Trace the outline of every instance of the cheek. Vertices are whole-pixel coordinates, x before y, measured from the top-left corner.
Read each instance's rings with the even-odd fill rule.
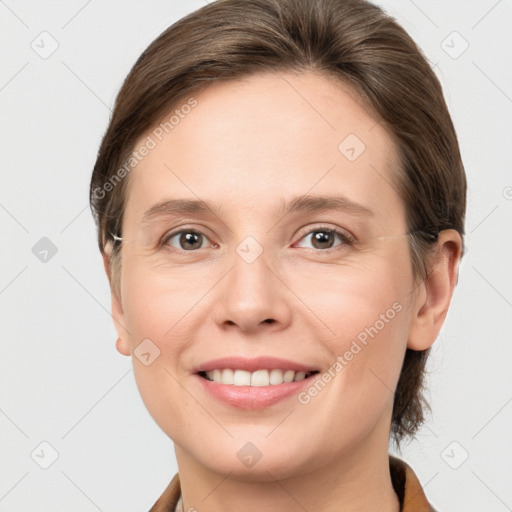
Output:
[[[305,264],[293,269],[285,279],[307,306],[321,321],[325,328],[322,332],[324,339],[333,340],[334,346],[338,343],[337,350],[343,349],[347,341],[359,337],[364,342],[367,337],[371,337],[365,329],[375,326],[379,334],[391,333],[399,327],[407,316],[403,312],[410,301],[412,278],[408,269],[409,262],[405,251],[397,251],[394,255],[375,253],[346,264],[325,266]],[[369,329],[375,336],[375,328]]]
[[[202,289],[191,285],[190,281],[182,278],[169,279],[160,274],[152,272],[133,261],[125,261],[122,278],[123,308],[131,347],[135,379],[141,396],[150,414],[159,425],[165,425],[173,430],[177,428],[180,422],[186,420],[186,414],[176,415],[170,404],[177,403],[184,391],[179,382],[184,378],[178,366],[180,356],[193,338],[192,331],[197,322],[192,322],[194,311],[194,305],[203,294]],[[182,413],[186,409],[189,404],[182,403]]]
[[[168,338],[173,338],[177,341],[181,337],[176,334],[181,333],[190,325],[189,317],[193,310],[195,304],[204,292],[204,281],[193,283],[193,279],[188,278],[186,271],[175,272],[171,275],[154,271],[150,268],[146,268],[135,261],[125,264],[123,278],[123,308],[126,319],[127,327],[130,332],[132,343],[136,344],[145,338],[150,338],[158,345],[162,345],[166,339],[166,348],[172,350],[174,345],[167,342]]]
[[[317,390],[311,390],[313,396],[304,396],[304,402],[317,402],[312,407],[335,412],[339,422],[329,420],[337,428],[354,417],[367,418],[362,422],[368,425],[392,404],[393,395],[400,372],[407,343],[410,315],[409,305],[410,301],[411,279],[408,273],[398,269],[408,269],[407,252],[393,259],[385,258],[375,258],[367,264],[356,267],[341,269],[337,272],[327,269],[323,272],[318,272],[306,280],[302,278],[294,283],[299,295],[305,298],[310,309],[315,312],[327,329],[324,344],[331,355],[330,370],[325,378],[327,382],[326,387],[318,386],[324,398],[316,399]],[[343,409],[339,407],[341,401],[344,405]],[[324,409],[326,401],[330,405]],[[308,274],[296,272],[302,276]]]

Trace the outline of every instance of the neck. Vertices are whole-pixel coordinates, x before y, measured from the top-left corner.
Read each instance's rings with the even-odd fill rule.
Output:
[[[358,511],[399,512],[400,504],[392,485],[389,464],[388,445],[384,443],[384,449],[378,449],[370,442],[338,457],[334,457],[329,464],[319,465],[318,469],[282,479],[272,478],[272,468],[261,468],[258,474],[253,473],[250,479],[231,474],[223,475],[200,464],[179,446],[175,446],[181,485],[183,504],[183,510],[197,510],[201,512],[212,512],[220,510],[227,512],[252,512],[256,510],[264,510],[268,512],[281,512],[285,509],[289,512],[319,511],[326,512],[353,512]]]

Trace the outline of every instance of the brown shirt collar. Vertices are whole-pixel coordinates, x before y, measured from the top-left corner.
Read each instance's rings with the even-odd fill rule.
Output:
[[[411,467],[404,461],[394,456],[389,455],[391,479],[394,489],[399,499],[401,507],[399,512],[436,512],[434,508],[429,504],[419,481]],[[179,475],[176,474],[168,486],[160,497],[155,503],[149,512],[181,512],[180,488]]]

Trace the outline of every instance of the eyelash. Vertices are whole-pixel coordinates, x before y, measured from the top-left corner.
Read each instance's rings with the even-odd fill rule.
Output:
[[[344,246],[352,246],[356,241],[354,237],[345,231],[343,230],[325,226],[317,226],[310,229],[303,234],[299,240],[300,241],[307,237],[319,232],[325,233],[329,233],[337,235],[341,241],[339,245],[325,249],[305,248],[318,253],[329,253],[338,249]],[[175,251],[185,253],[191,253],[199,251],[201,249],[186,250],[180,249],[167,245],[170,240],[176,236],[185,233],[189,233],[200,234],[208,240],[210,239],[198,230],[186,228],[163,236],[159,246],[168,248]]]

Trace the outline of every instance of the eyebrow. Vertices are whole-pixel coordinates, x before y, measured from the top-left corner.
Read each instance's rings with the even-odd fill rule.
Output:
[[[215,213],[215,210],[220,210],[219,205],[210,205],[204,201],[200,200],[180,199],[171,199],[169,200],[165,200],[154,205],[145,212],[142,219],[142,223],[147,223],[156,218],[173,214],[205,214],[209,212]]]
[[[371,216],[375,215],[370,209],[363,205],[353,201],[343,196],[331,196],[309,195],[297,196],[282,209],[285,214],[297,212],[311,212],[333,210],[347,211],[347,212],[358,215]]]
[[[299,212],[314,212],[334,210],[343,211],[356,215],[373,216],[374,214],[370,209],[343,196],[304,195],[294,197],[289,203],[284,203],[281,210],[283,215]],[[215,216],[221,214],[222,207],[219,203],[210,204],[202,200],[182,199],[168,199],[154,205],[145,212],[142,219],[142,223],[148,223],[156,218],[174,214],[203,214],[213,213]]]

